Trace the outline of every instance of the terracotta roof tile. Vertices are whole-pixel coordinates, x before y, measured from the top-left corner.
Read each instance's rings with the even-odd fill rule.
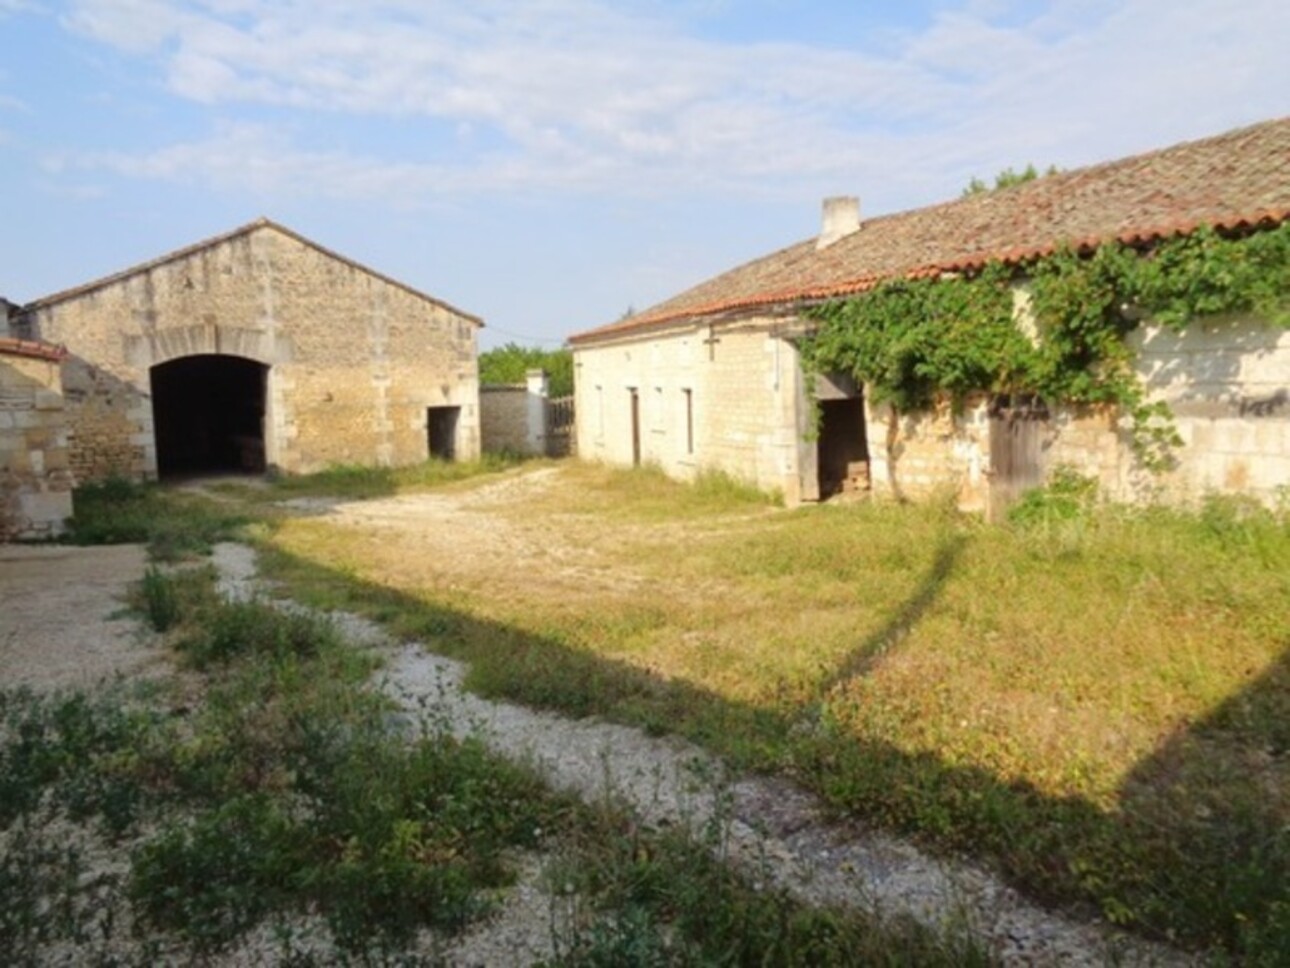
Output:
[[[817,300],[864,291],[887,278],[976,269],[993,259],[1017,264],[1050,253],[1063,243],[1087,250],[1113,239],[1138,246],[1190,231],[1205,223],[1226,230],[1245,230],[1290,219],[1290,121],[1288,117],[1132,157],[1044,177],[1023,184],[920,209],[865,220],[858,231],[817,252],[814,237],[738,267],[625,320],[572,336],[572,344],[628,334],[672,321]]]
[[[67,357],[68,352],[64,347],[43,342],[7,337],[0,337],[0,354],[21,356],[47,360],[53,362],[60,362]]]

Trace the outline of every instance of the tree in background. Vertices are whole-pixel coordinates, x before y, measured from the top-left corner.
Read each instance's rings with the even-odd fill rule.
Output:
[[[503,346],[479,354],[479,377],[481,384],[521,384],[525,382],[527,370],[544,369],[549,377],[549,395],[555,398],[573,394],[572,352],[566,348],[550,350],[522,346],[509,342]]]
[[[1028,164],[1024,170],[1017,172],[1010,167],[997,174],[992,188],[979,178],[973,177],[962,193],[963,198],[1024,183],[1042,177],[1056,174],[1060,171],[1055,165],[1051,165],[1042,173],[1037,170],[1033,164]]]

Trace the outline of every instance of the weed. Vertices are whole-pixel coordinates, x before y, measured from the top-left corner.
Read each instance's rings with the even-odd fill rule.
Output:
[[[851,911],[806,906],[772,883],[767,869],[737,872],[722,861],[729,832],[728,820],[717,817],[697,836],[680,827],[659,831],[644,829],[616,811],[603,807],[590,813],[577,841],[546,874],[554,892],[586,908],[568,920],[570,926],[558,937],[556,965],[597,968],[620,965],[666,966],[695,964],[824,966],[837,965],[988,965],[991,958],[959,928],[939,934],[906,921],[883,920]]]
[[[1094,509],[1098,495],[1098,484],[1096,479],[1082,475],[1069,466],[1060,466],[1054,469],[1046,486],[1028,490],[1008,511],[1008,521],[1022,529],[1074,521],[1088,516]]]
[[[200,609],[213,607],[216,602],[214,587],[214,570],[209,566],[202,568],[187,568],[177,571],[164,571],[150,564],[145,571],[144,578],[130,589],[129,602],[134,611],[141,615],[151,628],[159,632],[167,632],[176,626],[182,617],[193,614]]]
[[[142,599],[145,618],[148,623],[155,631],[164,632],[170,629],[179,619],[179,604],[173,583],[154,566],[148,566],[142,579],[140,595]]]
[[[336,647],[339,637],[333,626],[326,620],[307,613],[282,611],[260,601],[226,603],[207,611],[203,620],[180,638],[176,647],[195,668],[202,669],[247,655],[268,656],[280,659],[314,657],[322,650]]]
[[[82,545],[96,545],[130,543],[148,543],[151,556],[158,561],[172,561],[208,553],[215,542],[233,538],[250,519],[247,515],[207,501],[197,495],[185,494],[117,477],[78,488],[73,497],[74,515],[70,522],[69,541]]]

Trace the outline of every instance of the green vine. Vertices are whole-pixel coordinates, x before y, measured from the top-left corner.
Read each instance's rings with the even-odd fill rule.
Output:
[[[898,413],[927,410],[943,396],[960,403],[971,392],[1037,394],[1051,403],[1114,405],[1130,418],[1130,439],[1145,467],[1164,468],[1180,440],[1166,404],[1147,401],[1127,337],[1147,316],[1178,332],[1198,318],[1230,313],[1252,314],[1280,326],[1290,326],[1290,222],[1273,229],[1233,239],[1206,227],[1143,251],[1116,243],[1103,245],[1086,257],[1066,248],[1024,267],[1037,331],[1033,340],[1020,330],[1014,318],[1013,291],[1019,272],[994,262],[972,276],[955,275],[937,279],[893,279],[857,296],[810,309],[816,327],[800,348],[805,373],[844,372],[863,382],[874,403],[890,403]]]

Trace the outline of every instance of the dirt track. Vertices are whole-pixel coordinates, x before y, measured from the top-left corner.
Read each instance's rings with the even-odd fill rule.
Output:
[[[146,551],[139,545],[86,548],[55,546],[0,546],[0,686],[29,686],[40,689],[87,687],[116,676],[136,677],[164,670],[165,656],[140,632],[138,623],[122,615],[127,587],[143,575]]]

